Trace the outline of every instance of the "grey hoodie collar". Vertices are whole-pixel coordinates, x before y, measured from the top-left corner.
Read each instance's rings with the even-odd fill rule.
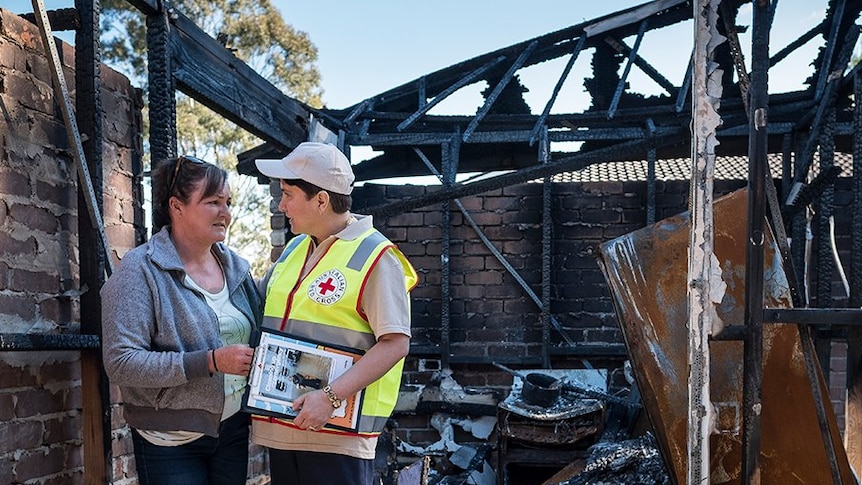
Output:
[[[185,273],[184,267],[176,249],[170,237],[170,226],[166,225],[156,234],[150,239],[148,257],[157,265],[166,271],[178,271]],[[247,261],[230,253],[227,248],[223,243],[215,243],[212,247],[212,251],[221,262],[225,268],[226,276],[229,278],[235,274],[243,275],[250,270],[250,266]]]

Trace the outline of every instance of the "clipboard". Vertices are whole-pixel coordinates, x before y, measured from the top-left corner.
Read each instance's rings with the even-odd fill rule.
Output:
[[[254,356],[246,390],[242,400],[242,410],[252,414],[270,416],[290,421],[298,415],[292,406],[293,401],[304,393],[321,389],[345,372],[364,354],[363,350],[335,346],[296,336],[270,328],[262,328],[257,336]],[[364,389],[351,396],[343,398],[341,407],[333,410],[333,415],[322,428],[342,431],[357,432],[364,394]]]

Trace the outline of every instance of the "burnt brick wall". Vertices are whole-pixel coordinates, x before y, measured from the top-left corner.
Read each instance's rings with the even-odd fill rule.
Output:
[[[542,341],[540,309],[484,245],[453,203],[452,206],[450,265],[450,309],[451,369],[456,381],[471,392],[490,393],[496,400],[506,397],[513,378],[489,364],[497,361],[513,366],[539,367]],[[604,182],[600,183],[554,183],[552,189],[552,314],[574,342],[599,348],[623,342],[607,285],[596,261],[595,252],[600,243],[646,226],[646,182]],[[440,353],[426,350],[441,343],[441,203],[396,216],[374,220],[377,227],[401,247],[420,274],[420,283],[413,293],[413,350],[405,367],[404,395],[440,383]],[[522,184],[463,198],[462,203],[481,230],[537,295],[541,295],[541,253],[542,185]],[[425,403],[420,396],[418,406],[398,406],[396,435],[407,443],[428,445],[440,437],[431,424],[432,413],[447,409],[447,405]],[[441,187],[365,185],[354,190],[355,212],[390,201],[425,195]],[[656,220],[688,210],[689,186],[687,181],[668,181],[656,183]],[[842,424],[846,358],[846,343],[833,342],[829,379],[833,408]],[[845,269],[849,271],[849,183],[842,178],[835,191],[838,243]],[[598,368],[617,369],[625,357],[594,353],[552,356],[554,368],[578,367],[582,357]],[[745,186],[745,182],[716,180],[716,197]],[[843,287],[836,281],[836,304],[841,307]],[[467,433],[456,429],[456,441],[471,441]],[[557,331],[551,329],[552,346],[563,343]],[[476,407],[476,414],[494,412]]]
[[[601,347],[622,342],[609,292],[596,260],[596,250],[599,244],[646,225],[646,182],[603,182],[599,183],[554,183],[551,191],[552,237],[551,313],[573,342]],[[488,249],[456,206],[452,203],[450,260],[450,324],[451,356],[455,361],[486,363],[495,362],[540,363],[542,333],[540,309],[493,253]],[[482,232],[536,294],[541,297],[542,259],[542,184],[528,183],[499,189],[461,199],[462,204]],[[401,248],[420,273],[420,283],[413,293],[413,346],[420,348],[434,347],[441,342],[442,206],[437,204],[375,221],[376,225]],[[416,186],[386,186],[367,184],[354,190],[355,210],[405,198],[420,196],[441,188]],[[661,219],[687,210],[689,185],[686,181],[657,183],[656,218]],[[744,182],[719,182],[716,188],[720,194],[744,186]],[[563,343],[558,331],[551,330],[552,346]]]
[[[77,175],[58,103],[54,98],[50,68],[37,27],[10,12],[0,9],[0,206],[0,333],[79,333],[81,325],[79,298]],[[80,353],[76,351],[18,351],[0,353],[0,483],[23,483],[45,485],[83,483],[83,444]],[[103,138],[104,222],[114,264],[143,237],[141,174],[142,147],[141,94],[124,76],[102,65]],[[121,485],[137,483],[130,431],[123,418],[123,407],[117,387],[111,386],[112,457],[110,482]],[[263,483],[266,479],[266,454],[261,447],[251,446],[248,483]],[[58,40],[67,86],[74,95],[74,48]]]
[[[79,333],[81,326],[79,299],[77,172],[69,148],[58,101],[54,99],[50,68],[37,27],[0,8],[0,170],[0,333]],[[0,351],[0,483],[23,483],[45,485],[83,483],[83,443],[80,352],[74,351]],[[143,198],[141,194],[141,94],[122,75],[102,65],[104,203],[102,213],[114,263],[139,242]],[[124,421],[120,396],[116,386],[111,387],[112,457],[110,483],[123,484],[137,483],[129,428]],[[67,86],[74,95],[74,48],[58,40]],[[260,483],[265,477],[265,453],[260,447],[251,447],[250,483]]]
[[[51,78],[51,71],[37,27],[0,8],[0,118],[0,333],[79,333],[81,326],[79,273],[77,175]],[[0,353],[0,483],[65,484],[83,483],[83,431],[80,353],[76,351],[12,351]],[[124,77],[105,67],[101,69],[105,114],[103,119],[105,200],[103,213],[114,258],[135,245],[135,212],[142,202],[133,197],[133,158],[139,151],[141,97]],[[117,463],[113,466],[115,483],[129,483],[128,469],[131,446],[121,428],[121,411],[114,407]],[[74,95],[74,48],[58,41],[67,85]]]

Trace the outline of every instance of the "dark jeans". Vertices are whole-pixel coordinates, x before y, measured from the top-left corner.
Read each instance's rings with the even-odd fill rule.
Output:
[[[242,485],[246,484],[248,465],[249,431],[250,418],[248,414],[240,412],[221,423],[218,438],[204,436],[190,443],[173,447],[155,445],[147,441],[133,428],[132,433],[137,471],[140,485]]]
[[[365,460],[344,455],[314,452],[280,450],[269,448],[269,455],[271,478],[271,485],[320,485],[327,484],[350,485],[371,485],[374,477],[374,460]]]

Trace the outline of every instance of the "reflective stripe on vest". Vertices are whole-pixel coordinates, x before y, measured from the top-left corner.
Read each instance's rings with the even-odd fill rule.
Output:
[[[300,236],[290,241],[273,269],[268,285],[264,317],[264,326],[279,329],[300,338],[307,338],[333,345],[367,350],[376,343],[376,339],[358,304],[367,278],[384,251],[393,251],[404,268],[405,292],[411,290],[418,280],[415,271],[400,251],[378,231],[372,228],[354,240],[336,240],[321,258],[300,282],[299,277],[310,253],[311,241],[307,236]],[[389,372],[366,388],[363,397],[362,415],[359,421],[359,433],[365,435],[379,434],[395,406],[404,362],[402,358]]]

